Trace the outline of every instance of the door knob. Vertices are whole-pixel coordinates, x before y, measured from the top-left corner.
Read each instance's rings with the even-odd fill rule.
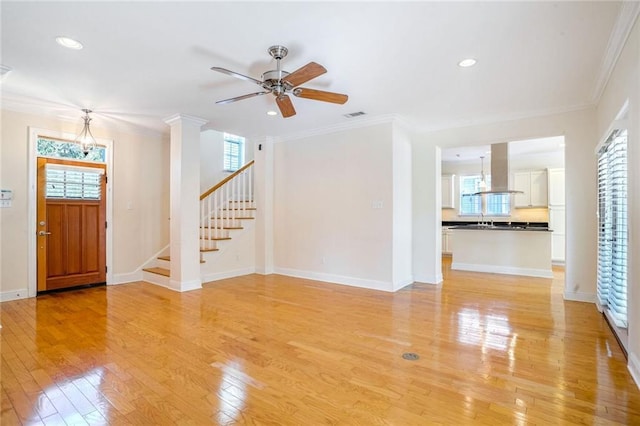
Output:
[[[50,235],[51,233],[52,232],[40,231],[39,230],[38,235],[41,236]]]

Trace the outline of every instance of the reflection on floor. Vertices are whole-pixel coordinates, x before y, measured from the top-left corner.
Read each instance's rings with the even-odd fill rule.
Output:
[[[202,290],[181,294],[145,283],[82,290],[1,304],[2,374],[2,424],[215,424],[395,424],[399,425],[450,424],[544,424],[597,423],[640,424],[640,393],[627,371],[625,359],[605,322],[592,304],[562,301],[563,270],[556,268],[554,280],[454,271],[445,263],[443,286],[416,284],[392,294],[279,276],[254,275],[207,284]],[[420,355],[416,361],[401,358],[406,351]]]

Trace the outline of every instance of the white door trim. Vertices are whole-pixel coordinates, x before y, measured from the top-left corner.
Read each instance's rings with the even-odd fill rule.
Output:
[[[76,135],[58,131],[29,127],[28,181],[28,251],[28,297],[35,297],[37,293],[37,251],[36,246],[37,242],[36,229],[37,197],[37,158],[36,143],[39,135],[74,140]],[[113,282],[112,254],[113,242],[113,222],[112,218],[113,200],[112,193],[113,171],[113,140],[107,139],[96,139],[97,143],[106,147],[106,170],[108,179],[106,187],[107,198],[106,219],[108,224],[106,234],[106,246],[107,286]]]

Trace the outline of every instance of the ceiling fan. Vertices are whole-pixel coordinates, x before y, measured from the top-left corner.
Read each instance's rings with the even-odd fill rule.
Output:
[[[240,79],[252,82],[262,87],[264,91],[244,95],[228,99],[217,101],[216,104],[225,104],[271,93],[275,96],[277,105],[283,117],[290,117],[296,114],[293,104],[287,93],[291,93],[297,97],[339,104],[344,104],[348,99],[348,95],[300,87],[298,86],[327,72],[323,66],[313,61],[291,73],[281,69],[280,61],[288,55],[288,50],[285,46],[276,45],[269,48],[268,52],[277,62],[277,69],[264,72],[260,80],[220,67],[212,67],[211,69]]]

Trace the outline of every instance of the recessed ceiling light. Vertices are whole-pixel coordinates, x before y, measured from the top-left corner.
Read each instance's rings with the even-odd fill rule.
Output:
[[[60,37],[56,37],[56,42],[62,46],[70,49],[79,50],[83,48],[83,44],[78,41],[69,37],[59,36]]]
[[[457,64],[461,67],[470,67],[476,64],[477,61],[475,59],[471,58],[466,58],[468,59],[464,59]]]
[[[277,112],[273,110],[268,110],[266,114],[270,116],[276,116],[277,114]]]

